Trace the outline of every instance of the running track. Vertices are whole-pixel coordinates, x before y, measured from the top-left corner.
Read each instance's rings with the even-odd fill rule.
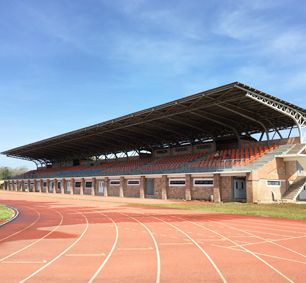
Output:
[[[117,199],[118,203],[111,203],[115,198],[84,197],[83,201],[78,196],[48,196],[37,193],[1,192],[0,193],[0,202],[17,208],[20,212],[19,218],[0,229],[0,282],[7,282],[219,282],[306,282],[306,221],[294,221],[265,218],[238,216],[213,213],[201,213],[172,210],[128,206]]]

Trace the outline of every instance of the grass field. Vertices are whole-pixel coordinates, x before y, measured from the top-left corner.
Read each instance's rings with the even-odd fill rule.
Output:
[[[0,222],[4,221],[12,217],[14,213],[13,210],[10,209],[0,204]]]
[[[177,209],[191,210],[195,211],[212,212],[221,212],[231,214],[250,215],[266,217],[271,217],[291,219],[295,219],[306,220],[306,204],[257,204],[235,203],[214,204],[212,203],[189,203],[187,202],[183,204],[137,204],[143,206],[150,206],[162,208]],[[129,205],[134,206],[135,204],[131,204]]]

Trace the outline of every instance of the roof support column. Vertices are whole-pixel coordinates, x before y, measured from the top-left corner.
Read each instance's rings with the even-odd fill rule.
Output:
[[[94,196],[95,196],[97,191],[97,187],[98,181],[97,183],[97,178],[92,178],[92,184],[91,195]]]
[[[57,192],[58,180],[56,179],[54,179],[53,184],[53,193],[56,194]]]
[[[70,183],[70,194],[73,195],[74,194],[75,186],[75,182],[74,178],[71,178]]]
[[[46,193],[49,193],[50,185],[50,181],[48,178],[46,181]]]
[[[213,181],[213,194],[214,202],[216,203],[220,203],[221,201],[221,196],[220,192],[221,180],[220,174],[214,174]]]
[[[81,178],[80,194],[80,195],[84,195],[85,180],[85,178]]]
[[[145,198],[145,176],[141,176],[140,179],[140,198]]]
[[[103,194],[104,192],[104,197],[107,197],[108,196],[109,184],[109,179],[110,178],[106,177],[104,179],[104,189]]]
[[[40,184],[40,191],[38,192],[42,193],[43,191],[44,182],[43,179],[41,179],[39,180]]]
[[[66,186],[67,186],[67,182],[65,178],[62,178],[61,183],[61,194],[65,194]]]
[[[185,177],[185,199],[187,200],[191,200],[191,193],[192,179],[190,174],[186,174]]]
[[[168,183],[168,179],[167,175],[162,175],[161,188],[161,199],[167,199],[167,193]]]
[[[120,182],[119,191],[119,195],[120,197],[124,197],[125,180],[124,177],[120,177]]]

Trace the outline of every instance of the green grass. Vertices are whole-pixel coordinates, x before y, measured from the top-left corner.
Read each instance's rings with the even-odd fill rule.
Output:
[[[179,209],[196,211],[211,212],[221,212],[229,214],[250,215],[266,217],[271,217],[291,219],[295,219],[306,220],[306,204],[258,204],[236,203],[226,203],[222,204],[204,203],[189,203],[187,202],[183,204],[138,204],[130,203],[129,205],[133,206],[137,205],[172,209]]]
[[[13,210],[10,209],[2,205],[0,205],[0,221],[4,221],[10,219],[13,215],[14,214]]]

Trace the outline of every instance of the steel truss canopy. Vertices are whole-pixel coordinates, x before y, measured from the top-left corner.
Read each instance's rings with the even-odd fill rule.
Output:
[[[3,152],[4,155],[45,163],[76,159],[85,159],[92,156],[98,156],[121,152],[149,150],[183,144],[201,143],[206,140],[232,136],[238,139],[242,136],[249,136],[256,133],[261,133],[269,139],[269,132],[282,130],[288,128],[297,127],[300,133],[301,142],[303,142],[303,131],[306,126],[306,110],[258,90],[238,82],[225,85],[161,105],[127,115],[91,126],[26,145]]]

